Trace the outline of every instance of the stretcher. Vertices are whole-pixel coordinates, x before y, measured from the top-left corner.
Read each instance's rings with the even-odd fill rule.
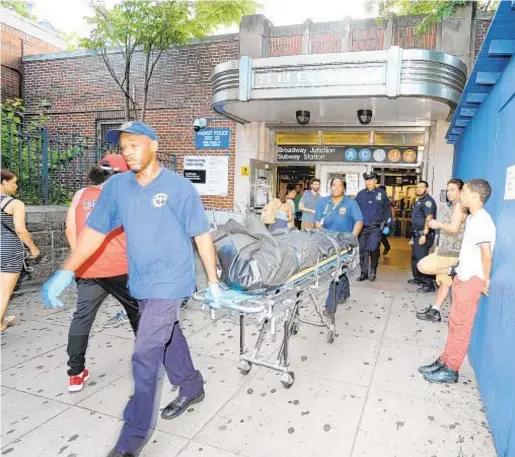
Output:
[[[344,275],[355,270],[359,262],[358,247],[341,250],[336,246],[334,255],[319,261],[314,265],[301,271],[293,276],[284,284],[265,293],[252,295],[227,288],[222,285],[220,308],[239,314],[239,356],[238,369],[244,375],[249,374],[253,366],[261,366],[281,373],[281,381],[284,388],[289,388],[294,384],[295,378],[294,372],[290,370],[289,346],[291,337],[298,333],[301,323],[326,329],[326,339],[329,344],[333,343],[336,336],[335,314],[337,309],[336,296],[334,299],[335,307],[328,312],[324,312],[324,303],[331,283],[339,281]],[[283,334],[275,360],[270,359],[261,355],[261,351],[267,332],[275,342],[278,325],[283,326]],[[245,324],[247,318],[257,319],[260,328],[256,341],[252,349],[248,348],[246,344]],[[210,307],[207,295],[204,299],[203,309]],[[306,313],[310,308],[311,314]]]

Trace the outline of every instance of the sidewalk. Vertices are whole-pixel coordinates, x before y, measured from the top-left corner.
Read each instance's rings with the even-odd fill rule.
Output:
[[[158,420],[155,431],[141,457],[235,457],[308,457],[495,457],[495,453],[472,369],[466,362],[458,385],[428,385],[417,372],[417,367],[434,360],[446,337],[447,308],[441,325],[416,321],[415,310],[422,308],[431,297],[418,295],[406,284],[407,274],[398,268],[382,266],[378,282],[361,286],[352,278],[352,297],[337,315],[338,338],[329,346],[321,329],[302,325],[291,346],[291,368],[297,380],[290,390],[283,389],[278,375],[266,369],[253,369],[248,376],[242,376],[236,368],[238,349],[237,316],[218,315],[215,322],[193,302],[183,313],[182,324],[189,341],[196,365],[204,373],[207,399],[174,421]],[[81,393],[67,393],[66,358],[66,338],[74,301],[73,292],[65,296],[65,310],[45,310],[36,292],[14,298],[8,313],[18,316],[17,323],[2,340],[2,454],[11,457],[104,457],[116,441],[124,407],[132,388],[130,365],[133,340],[128,324],[112,329],[103,329],[102,324],[120,309],[112,299],[108,301],[98,315],[88,354],[89,381]],[[165,406],[176,394],[165,379],[162,392],[161,407]]]

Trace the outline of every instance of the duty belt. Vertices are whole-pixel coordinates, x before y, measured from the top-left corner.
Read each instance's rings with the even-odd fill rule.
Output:
[[[381,222],[377,222],[369,225],[365,225],[364,228],[379,228],[381,226]]]

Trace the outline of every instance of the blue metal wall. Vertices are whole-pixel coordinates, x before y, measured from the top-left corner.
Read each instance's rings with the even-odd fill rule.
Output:
[[[475,370],[499,457],[515,457],[515,200],[505,201],[504,197],[507,167],[515,165],[515,57],[513,57],[487,99],[470,122],[455,148],[454,175],[464,180],[475,178],[486,178],[493,186],[493,194],[486,206],[497,225],[497,238],[494,256],[494,263],[490,296],[482,298],[475,324],[469,356]]]

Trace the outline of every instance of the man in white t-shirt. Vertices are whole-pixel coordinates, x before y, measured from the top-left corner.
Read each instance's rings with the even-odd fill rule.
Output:
[[[461,195],[461,205],[469,209],[470,213],[465,223],[465,230],[459,256],[459,262],[452,288],[452,306],[449,318],[449,330],[446,346],[441,356],[434,363],[419,368],[425,379],[432,383],[449,383],[458,381],[458,373],[468,350],[476,312],[481,294],[488,295],[490,284],[493,252],[496,238],[496,227],[489,213],[483,208],[491,193],[491,186],[487,181],[480,179],[469,180],[464,186]]]

